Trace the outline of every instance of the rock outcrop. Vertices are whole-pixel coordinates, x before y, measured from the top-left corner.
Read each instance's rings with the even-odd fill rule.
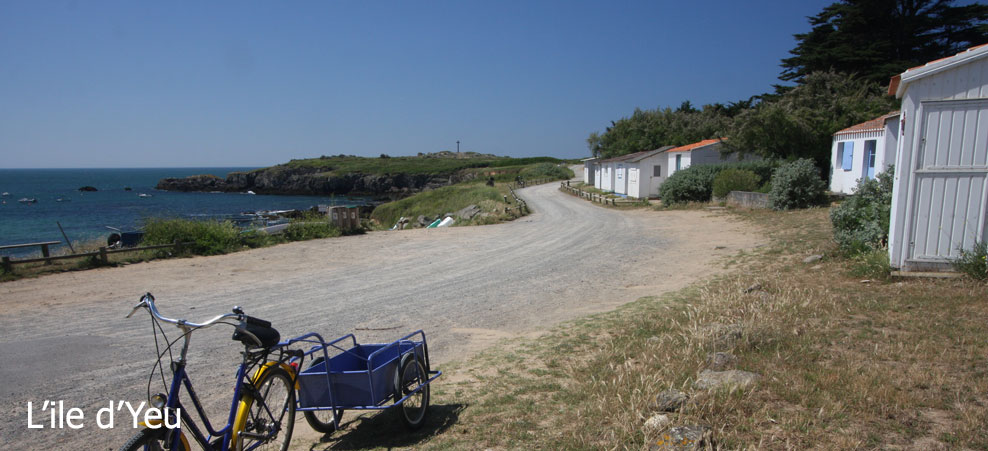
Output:
[[[347,195],[393,196],[402,197],[427,189],[432,189],[475,178],[475,173],[463,172],[444,174],[363,174],[359,173],[333,174],[322,172],[316,168],[292,168],[276,166],[255,171],[230,173],[225,179],[210,175],[197,175],[184,178],[166,178],[159,181],[155,188],[170,191],[200,191],[245,192],[249,190],[261,194],[326,195],[332,194]]]

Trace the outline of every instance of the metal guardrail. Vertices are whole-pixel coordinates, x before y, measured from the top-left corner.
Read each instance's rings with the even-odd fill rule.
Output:
[[[52,261],[77,258],[94,257],[98,257],[102,264],[109,264],[108,255],[111,254],[161,249],[170,248],[179,248],[193,244],[195,242],[176,242],[172,244],[158,245],[131,248],[109,249],[106,247],[99,247],[98,251],[57,256],[49,256],[46,251],[43,257],[38,258],[22,259],[13,260],[8,256],[3,256],[0,260],[0,265],[5,271],[10,272],[14,264],[23,264],[41,262],[45,262],[46,265],[50,265]],[[27,247],[27,245],[12,245],[5,248],[23,247]],[[31,243],[31,245],[40,245],[40,243]]]

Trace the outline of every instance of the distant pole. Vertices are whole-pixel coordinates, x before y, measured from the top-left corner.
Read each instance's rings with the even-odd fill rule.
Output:
[[[460,141],[458,140],[456,141],[457,147],[457,152],[459,155],[460,151],[460,146],[459,148]]]

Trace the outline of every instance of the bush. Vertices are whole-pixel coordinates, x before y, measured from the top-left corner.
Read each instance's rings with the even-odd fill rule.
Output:
[[[284,230],[283,235],[287,241],[300,241],[340,236],[341,234],[338,228],[324,219],[321,221],[303,221],[293,222]]]
[[[883,249],[872,249],[855,256],[852,260],[850,273],[856,277],[863,277],[878,280],[889,280],[891,273],[891,269],[888,252]]]
[[[769,193],[769,202],[774,210],[784,210],[810,207],[824,202],[826,185],[820,175],[820,171],[811,159],[800,159],[782,165],[773,171],[771,182],[772,186]]]
[[[988,279],[988,241],[977,241],[971,251],[960,249],[960,257],[952,262],[953,267],[960,272],[964,273],[977,280],[984,280]]]
[[[742,170],[752,172],[762,180],[767,180],[771,175],[776,163],[765,160],[750,162],[726,163],[707,165],[696,165],[675,172],[664,181],[660,188],[659,194],[664,204],[668,205],[692,202],[706,202],[710,200],[713,192],[713,181],[719,173],[728,169]]]
[[[523,169],[520,171],[520,175],[527,179],[541,178],[560,179],[569,179],[575,176],[574,175],[573,171],[567,168],[548,162],[542,162]]]
[[[705,202],[711,199],[713,181],[719,171],[715,165],[698,165],[677,171],[667,178],[660,187],[659,193],[663,203],[669,205],[692,202]]]
[[[714,178],[712,188],[712,196],[719,198],[725,198],[730,191],[755,191],[759,189],[761,180],[759,176],[752,171],[741,169],[725,169]]]
[[[221,254],[233,251],[240,248],[239,231],[233,223],[226,221],[221,222],[213,220],[205,221],[178,219],[167,219],[153,218],[145,220],[143,229],[144,235],[142,244],[149,245],[171,244],[177,241],[194,243],[183,248],[183,251],[199,255],[212,255]]]
[[[839,205],[831,209],[830,214],[835,240],[845,255],[856,255],[872,250],[885,248],[887,242],[889,226],[894,168],[890,167],[888,170],[878,175],[876,179],[861,181],[853,194],[846,199]]]

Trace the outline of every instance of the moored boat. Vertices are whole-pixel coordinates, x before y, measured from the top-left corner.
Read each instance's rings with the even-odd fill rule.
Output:
[[[24,204],[30,204],[37,203],[37,199],[35,198],[22,198],[17,201]]]

